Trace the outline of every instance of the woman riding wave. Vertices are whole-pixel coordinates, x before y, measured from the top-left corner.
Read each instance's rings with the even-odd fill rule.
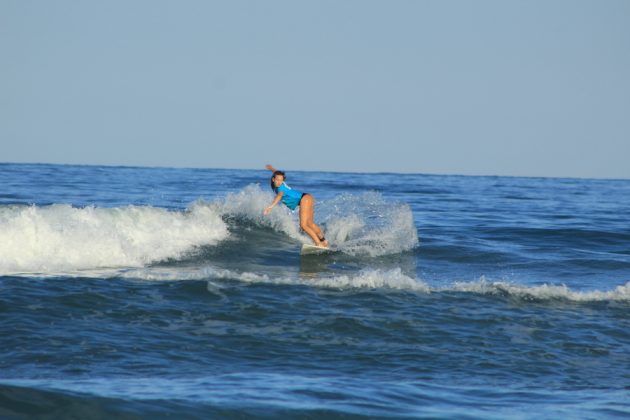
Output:
[[[289,187],[285,182],[286,176],[283,171],[276,170],[273,166],[268,164],[264,167],[273,172],[271,179],[271,188],[277,194],[271,205],[264,210],[265,215],[269,214],[275,205],[282,201],[289,209],[293,210],[299,206],[300,227],[311,237],[316,246],[323,247],[328,247],[328,243],[320,227],[314,223],[314,211],[315,201],[312,195],[307,193],[302,193]]]

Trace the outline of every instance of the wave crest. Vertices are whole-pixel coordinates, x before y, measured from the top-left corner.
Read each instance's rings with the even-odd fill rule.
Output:
[[[171,211],[161,208],[133,206],[117,208],[97,208],[93,207],[77,208],[63,203],[49,206],[0,206],[0,273],[49,273],[108,267],[138,267],[170,258],[179,258],[196,246],[214,244],[228,236],[227,227],[218,214],[208,207],[194,206],[188,211]]]

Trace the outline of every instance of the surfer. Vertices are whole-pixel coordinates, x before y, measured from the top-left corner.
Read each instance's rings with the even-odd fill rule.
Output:
[[[281,201],[290,209],[293,210],[299,206],[300,227],[311,237],[316,246],[324,247],[328,247],[328,243],[324,236],[320,227],[314,223],[314,209],[315,201],[312,195],[306,193],[302,193],[290,188],[285,182],[286,176],[283,171],[276,170],[273,166],[268,164],[264,167],[273,172],[271,179],[271,189],[277,194],[272,204],[263,211],[266,216],[273,208],[273,207]]]

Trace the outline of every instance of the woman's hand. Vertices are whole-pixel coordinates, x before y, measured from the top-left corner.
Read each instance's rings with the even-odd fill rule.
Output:
[[[276,170],[272,165],[268,164],[264,166],[266,167],[265,168],[273,172],[277,171]]]
[[[275,206],[279,203],[283,195],[283,192],[279,192],[276,196],[274,200],[264,211],[264,215],[267,215],[273,208]]]

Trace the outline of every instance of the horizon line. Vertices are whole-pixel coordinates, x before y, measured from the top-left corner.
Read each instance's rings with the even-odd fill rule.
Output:
[[[569,176],[531,175],[511,175],[489,174],[471,174],[446,172],[442,173],[402,171],[392,171],[370,170],[363,171],[337,170],[313,170],[284,168],[285,171],[298,172],[331,173],[354,174],[369,174],[373,175],[380,174],[403,175],[439,176],[454,177],[469,177],[492,178],[520,178],[543,179],[571,179],[584,180],[607,181],[628,181],[630,178],[603,177]],[[36,165],[91,167],[122,168],[149,169],[176,169],[203,170],[258,171],[256,170],[267,171],[262,164],[260,169],[256,168],[247,168],[184,166],[178,166],[127,164],[105,164],[83,163],[64,163],[42,162],[0,162],[0,165],[25,165],[38,166]]]

